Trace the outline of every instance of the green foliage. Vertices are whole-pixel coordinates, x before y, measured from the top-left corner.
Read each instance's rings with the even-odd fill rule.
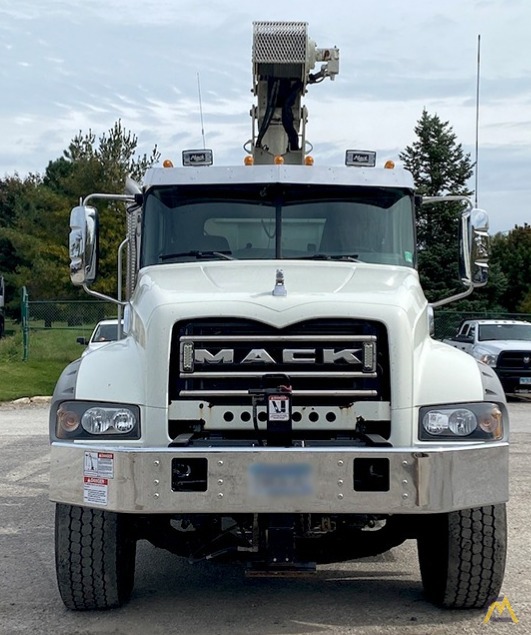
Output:
[[[9,316],[18,316],[20,287],[26,283],[31,293],[53,293],[58,289],[62,289],[61,274],[64,282],[67,274],[56,266],[60,261],[65,262],[67,250],[59,241],[64,238],[65,230],[61,214],[66,208],[66,202],[44,188],[40,176],[32,174],[23,179],[15,175],[0,182],[0,272],[5,276],[7,302],[6,311]]]
[[[120,119],[108,132],[101,135],[97,141],[92,130],[85,134],[81,132],[74,138],[64,153],[64,159],[74,164],[75,168],[62,183],[66,192],[77,199],[93,192],[122,193],[127,175],[140,182],[144,171],[159,160],[160,155],[155,145],[150,155],[135,156],[138,140],[136,136],[123,128]],[[123,204],[105,203],[97,202],[100,228],[99,259],[99,277],[93,289],[115,297],[117,288],[116,269],[117,250],[125,236],[126,222]]]
[[[68,280],[68,270],[65,266],[68,256],[67,244],[68,236],[68,225],[65,226],[64,219],[68,215],[67,203],[61,196],[45,187],[39,177],[32,177],[25,180],[23,193],[17,200],[14,206],[14,219],[10,225],[0,230],[0,236],[7,241],[16,256],[17,266],[8,274],[7,279],[13,288],[19,289],[26,285],[31,296],[44,297],[49,294],[54,295],[62,293]],[[17,294],[16,302],[20,301]]]
[[[101,135],[96,145],[96,137],[91,130],[84,134],[80,131],[71,142],[68,149],[64,151],[64,158],[71,163],[82,165],[89,170],[89,174],[77,174],[77,183],[85,178],[90,182],[85,184],[93,187],[95,179],[103,192],[119,192],[123,190],[125,179],[128,175],[135,180],[140,182],[146,169],[159,160],[160,154],[155,146],[149,156],[145,154],[139,157],[135,156],[138,140],[133,133],[124,129],[119,119],[108,132]],[[89,186],[84,192],[94,191]]]
[[[65,364],[61,362],[35,360],[31,360],[27,362],[6,363],[0,362],[0,372],[2,376],[2,381],[0,384],[0,402],[5,401],[10,401],[22,397],[32,397],[38,395],[51,395],[55,385],[61,373],[64,369]]]
[[[457,138],[448,121],[443,123],[437,115],[431,115],[424,109],[420,119],[414,129],[418,139],[409,146],[400,154],[400,158],[413,175],[418,193],[424,196],[438,196],[446,194],[470,194],[465,184],[472,174],[472,164],[469,155],[464,153],[461,144],[457,143]]]
[[[30,338],[30,358],[27,362],[22,361],[23,355],[22,331],[18,329],[13,335],[0,339],[0,375],[3,379],[0,383],[0,401],[14,400],[20,397],[40,395],[51,395],[60,373],[68,363],[80,356],[82,349],[76,341],[77,332],[49,329],[31,331]]]
[[[478,315],[485,311],[501,313],[515,311],[514,307],[505,306],[505,297],[509,284],[507,276],[498,262],[491,260],[489,267],[489,275],[488,284],[484,287],[475,290],[475,292],[467,298],[451,305],[453,309],[466,313],[472,313],[476,312]]]
[[[510,311],[531,312],[531,225],[517,226],[506,234],[496,234],[491,241],[491,268],[498,267],[503,273],[507,281],[501,300],[504,306]]]
[[[119,119],[110,130],[98,137],[91,131],[77,134],[64,152],[64,156],[49,162],[43,176],[31,175],[22,180],[17,174],[0,181],[0,273],[5,275],[9,307],[14,315],[18,301],[18,289],[25,285],[32,299],[64,298],[79,298],[81,292],[70,284],[68,269],[69,210],[86,196],[92,192],[122,193],[127,175],[140,182],[144,170],[160,159],[156,145],[150,155],[136,156],[137,136],[124,129]],[[100,280],[95,289],[110,295],[116,295],[116,262],[118,246],[125,236],[125,216],[123,205],[98,203],[101,230],[100,239]]]
[[[430,115],[424,110],[414,130],[418,138],[399,155],[406,168],[412,173],[418,194],[423,196],[468,195],[467,181],[472,174],[472,165],[469,155],[464,152],[448,122],[444,122],[436,115]],[[419,272],[425,293],[430,301],[435,301],[463,290],[458,284],[458,238],[459,218],[462,207],[461,203],[447,202],[434,205],[424,205],[417,209],[417,240],[419,251]]]
[[[5,230],[10,227],[13,221],[17,204],[23,195],[25,185],[16,174],[14,177],[7,177],[3,180],[0,180],[0,275],[3,275],[5,281],[6,303],[5,312],[11,316],[16,309],[16,302],[14,302],[14,298],[18,293],[14,284],[10,279],[10,272],[14,271],[20,261],[13,246],[8,238],[4,234]]]

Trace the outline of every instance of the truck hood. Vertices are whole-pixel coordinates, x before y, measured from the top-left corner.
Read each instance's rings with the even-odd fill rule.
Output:
[[[476,350],[482,350],[498,354],[504,351],[531,351],[531,341],[525,340],[485,340],[479,342],[476,346]]]
[[[432,339],[429,334],[428,305],[419,283],[418,273],[412,268],[364,263],[316,261],[226,261],[170,264],[143,268],[139,273],[139,279],[124,319],[129,337],[84,357],[75,393],[78,399],[99,399],[116,402],[145,404],[164,430],[167,413],[170,359],[175,352],[171,349],[175,323],[207,318],[252,320],[280,329],[309,319],[348,319],[374,321],[386,326],[388,337],[392,406],[398,417],[405,417],[414,404],[451,403],[482,399],[484,392],[477,363],[472,357]],[[279,267],[283,271],[286,295],[273,295]],[[409,426],[398,427],[408,437]],[[120,371],[109,373],[109,367]]]
[[[417,272],[411,268],[360,263],[286,261],[221,261],[158,266],[142,269],[133,302],[142,321],[146,324],[156,312],[173,304],[177,318],[191,316],[237,316],[257,319],[278,327],[303,319],[322,316],[357,315],[363,317],[370,317],[367,313],[369,306],[378,307],[380,313],[401,308],[415,320],[426,301],[419,284]],[[281,268],[285,284],[277,284],[277,272]],[[272,294],[276,287],[280,294]]]

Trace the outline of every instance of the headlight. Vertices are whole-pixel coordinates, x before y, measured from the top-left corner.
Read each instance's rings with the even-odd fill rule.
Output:
[[[452,434],[458,436],[465,436],[471,434],[476,428],[478,424],[475,414],[470,410],[464,408],[454,409],[430,410],[423,415],[422,424],[425,430],[431,435],[445,435]]]
[[[140,438],[140,411],[137,405],[111,404],[97,404],[93,402],[72,401],[59,404],[56,414],[56,424],[55,429],[57,438],[63,439],[68,438],[93,438],[97,436],[101,438],[114,438],[118,436],[122,438],[136,439]]]
[[[454,410],[449,417],[449,427],[450,431],[459,436],[466,436],[474,432],[478,425],[477,417],[471,410],[463,408],[462,409]]]
[[[88,409],[83,415],[81,419],[81,424],[84,429],[91,434],[99,435],[104,433],[113,434],[126,434],[130,432],[134,429],[136,423],[134,415],[132,411],[126,408],[119,408],[97,407]]]
[[[498,355],[497,355],[493,353],[483,353],[479,355],[478,360],[490,366],[496,366]]]
[[[419,414],[419,438],[426,441],[439,439],[450,440],[465,439],[476,440],[497,440],[503,438],[504,416],[501,408],[498,404],[487,402],[465,404],[451,404],[442,406],[422,407]]]

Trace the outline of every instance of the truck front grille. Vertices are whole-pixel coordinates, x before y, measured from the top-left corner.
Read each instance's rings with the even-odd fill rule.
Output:
[[[499,354],[496,368],[506,370],[531,370],[531,351],[504,351]]]
[[[175,324],[173,331],[170,376],[170,399],[203,399],[213,403],[228,403],[241,404],[249,402],[249,389],[260,388],[264,374],[285,374],[290,377],[294,396],[298,403],[347,404],[359,399],[390,400],[388,341],[385,328],[381,323],[356,320],[310,320],[279,329],[250,320],[230,319],[204,319]]]

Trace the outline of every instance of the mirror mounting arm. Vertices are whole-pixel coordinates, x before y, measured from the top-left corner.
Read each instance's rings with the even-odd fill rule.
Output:
[[[99,299],[106,301],[111,302],[118,305],[122,307],[126,306],[129,303],[126,301],[121,301],[117,299],[102,293],[93,290],[85,284],[81,285],[81,286],[84,291],[88,294]]]
[[[470,295],[474,289],[486,285],[488,277],[488,215],[482,210],[474,207],[469,197],[462,195],[450,195],[446,196],[422,197],[422,204],[431,204],[445,202],[460,202],[467,205],[461,213],[459,232],[461,282],[466,287],[465,291],[431,303],[432,308],[439,307],[464,298]]]
[[[96,193],[92,193],[86,197],[83,201],[82,205],[86,206],[90,200],[94,199],[107,200],[114,200],[114,201],[135,203],[135,196],[126,194],[124,195],[114,194]]]

